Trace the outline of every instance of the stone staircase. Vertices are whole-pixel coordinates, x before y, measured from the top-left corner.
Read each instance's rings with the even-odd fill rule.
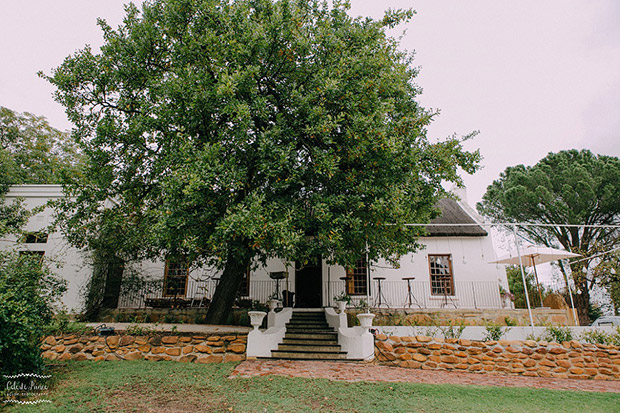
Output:
[[[338,334],[327,324],[324,311],[294,311],[289,323],[286,324],[286,333],[282,343],[278,344],[278,350],[272,350],[272,359],[278,359],[311,360],[346,360],[346,352],[341,351],[341,347],[338,343]]]

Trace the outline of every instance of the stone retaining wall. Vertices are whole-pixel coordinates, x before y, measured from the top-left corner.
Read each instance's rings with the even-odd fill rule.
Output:
[[[408,368],[466,371],[470,372],[516,374],[526,376],[609,380],[620,380],[620,352],[618,347],[596,344],[582,344],[576,341],[564,342],[563,344],[531,341],[473,341],[462,339],[443,339],[424,336],[408,337],[389,337],[381,333],[375,337],[375,357],[381,363]]]
[[[372,311],[376,316],[372,324],[376,326],[444,326],[448,325],[485,326],[490,323],[500,325],[511,325],[530,326],[529,314],[527,309],[459,309],[445,308],[443,309],[373,309]],[[563,309],[538,308],[532,310],[532,315],[535,325],[544,326],[548,325],[561,326],[575,326],[571,309]],[[356,318],[356,314],[362,312],[355,310],[347,310],[349,326],[359,324]]]
[[[93,360],[97,361],[122,360],[139,360],[144,359],[152,361],[169,360],[185,362],[214,363],[245,360],[246,352],[247,334],[213,335],[161,335],[145,336],[117,335],[108,337],[67,335],[59,336],[49,336],[44,338],[41,345],[42,357],[51,360]]]

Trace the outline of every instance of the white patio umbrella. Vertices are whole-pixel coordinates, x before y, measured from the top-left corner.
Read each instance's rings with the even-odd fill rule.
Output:
[[[498,260],[491,262],[494,263],[520,265],[521,263],[526,266],[535,268],[534,269],[535,276],[541,305],[542,307],[542,297],[536,269],[536,264],[540,264],[559,260],[569,258],[577,257],[582,255],[569,252],[564,250],[529,244],[523,248],[519,248],[517,252],[512,252],[499,258]]]

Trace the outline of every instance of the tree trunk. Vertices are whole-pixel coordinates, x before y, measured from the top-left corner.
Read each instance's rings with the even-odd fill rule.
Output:
[[[113,255],[103,256],[108,260],[102,264],[105,269],[105,285],[101,304],[101,308],[117,308],[121,291],[124,269],[124,264],[123,260]]]
[[[586,285],[579,285],[575,285],[580,292],[581,293],[575,295],[575,305],[577,312],[579,320],[579,324],[582,326],[586,326],[590,325],[590,321],[588,313],[590,302],[589,290]]]
[[[244,246],[237,246],[229,249],[240,251],[238,254],[230,256],[227,261],[220,280],[217,286],[206,317],[207,324],[223,325],[227,323],[241,282],[250,264],[253,255],[250,249]]]

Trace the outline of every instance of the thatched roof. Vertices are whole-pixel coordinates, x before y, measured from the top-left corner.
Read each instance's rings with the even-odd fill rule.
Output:
[[[433,224],[473,224],[477,223],[455,200],[447,198],[439,201],[438,206],[441,211],[441,215],[430,222]],[[425,228],[427,229],[428,236],[435,237],[478,237],[487,236],[488,234],[481,226],[430,226]]]

